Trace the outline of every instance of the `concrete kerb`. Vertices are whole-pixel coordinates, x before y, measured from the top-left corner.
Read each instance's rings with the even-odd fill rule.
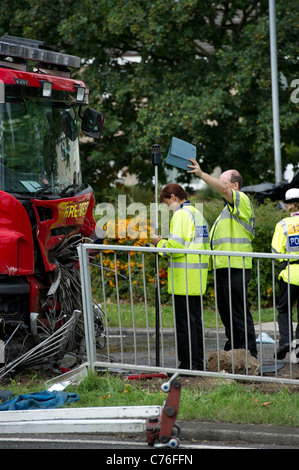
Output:
[[[224,441],[235,442],[240,441],[249,443],[268,444],[286,446],[299,447],[299,429],[295,427],[274,426],[270,425],[244,424],[223,423],[186,421],[182,422],[178,421],[181,429],[181,439],[192,440]]]
[[[278,325],[273,322],[268,322],[261,325],[261,332],[259,324],[255,324],[255,331],[257,336],[262,332],[266,333],[273,336],[275,331],[277,336],[279,335],[278,330]],[[215,328],[205,328],[205,338],[216,338],[218,334],[220,338],[225,336],[225,332],[224,328],[218,328],[218,330]],[[120,329],[116,327],[112,327],[108,329],[110,334],[115,334],[119,335],[121,333],[124,335],[133,335],[133,328],[127,327],[123,327],[120,332]],[[147,335],[148,331],[151,334],[155,334],[155,328],[135,328],[136,335]],[[163,335],[174,335],[174,328],[162,328]]]

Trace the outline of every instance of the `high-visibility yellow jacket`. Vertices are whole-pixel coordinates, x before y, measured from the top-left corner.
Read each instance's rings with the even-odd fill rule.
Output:
[[[204,294],[206,290],[208,269],[209,255],[201,254],[169,253],[169,254],[160,253],[159,255],[168,257],[168,292],[177,295],[200,295]],[[157,246],[160,248],[183,249],[188,250],[209,250],[209,232],[208,225],[200,211],[194,208],[187,200],[174,214],[171,220],[169,238],[160,240]]]
[[[248,196],[244,192],[232,190],[233,196],[233,203],[231,206],[227,201],[223,210],[213,225],[210,236],[211,249],[219,251],[248,252],[252,252],[252,241],[255,235],[255,220],[253,206]],[[216,262],[216,268],[226,268],[229,266],[233,268],[243,268],[243,257],[230,256],[230,262],[228,256],[213,256],[213,261]],[[252,257],[244,257],[244,265],[246,269],[252,267]]]
[[[271,249],[273,253],[292,254],[298,254],[298,261],[299,259],[299,213],[297,212],[288,217],[285,218],[278,223],[276,225],[271,245]],[[288,282],[288,272],[290,275],[290,284],[299,285],[299,264],[290,259],[289,263],[289,267],[286,265],[279,274],[279,279],[282,278],[286,282]],[[283,256],[280,261],[284,261]]]

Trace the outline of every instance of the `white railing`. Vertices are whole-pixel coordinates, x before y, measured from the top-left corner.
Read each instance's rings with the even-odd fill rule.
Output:
[[[231,371],[223,373],[221,360],[225,335],[223,325],[218,318],[217,291],[215,286],[215,301],[214,306],[216,323],[214,328],[206,328],[204,322],[204,295],[201,299],[204,363],[204,370],[200,371],[180,369],[181,374],[222,377],[227,378],[298,384],[299,372],[299,364],[294,363],[294,354],[291,349],[292,340],[292,321],[289,322],[289,338],[290,350],[283,361],[278,360],[275,353],[278,346],[279,332],[276,320],[276,299],[278,292],[275,286],[276,281],[275,266],[281,255],[266,253],[245,253],[167,249],[138,246],[112,245],[97,245],[85,243],[78,246],[82,291],[82,295],[86,342],[87,361],[89,369],[93,371],[97,368],[120,369],[129,371],[174,373],[178,371],[178,361],[174,306],[174,298],[170,296],[168,304],[172,301],[173,317],[173,324],[166,328],[163,324],[164,310],[165,306],[161,304],[161,288],[158,275],[159,257],[158,253],[168,253],[171,261],[173,253],[219,256],[242,257],[244,266],[246,257],[252,257],[256,274],[255,298],[258,312],[258,322],[254,323],[257,342],[259,366],[255,374],[250,369],[251,356],[246,346],[244,371],[240,372],[237,366],[237,350],[232,348],[231,355]],[[273,315],[270,324],[263,321],[263,313],[260,282],[261,263],[270,259],[272,268],[271,281]],[[107,252],[113,253],[116,307],[119,324],[113,326],[109,325],[109,300],[106,295],[104,258]],[[127,254],[128,264],[127,278],[131,321],[129,326],[123,326],[122,311],[122,301],[119,290],[119,280],[122,276],[117,267],[117,256]],[[155,256],[155,269],[151,266],[155,284],[156,299],[155,304],[155,324],[149,327],[149,303],[147,299],[147,289],[145,272],[146,266],[145,254],[150,253]],[[100,304],[103,312],[106,334],[106,347],[99,352],[97,348],[94,325],[94,295]],[[141,257],[140,269],[142,273],[143,283],[142,301],[134,298],[134,278],[131,267],[131,253],[139,252]],[[98,276],[101,280],[101,290],[97,289],[96,296],[93,291],[90,266],[89,251],[99,250]],[[137,328],[135,322],[135,307],[142,303],[144,310],[144,326]],[[216,371],[208,370],[207,363],[211,354],[216,354],[218,367]],[[283,255],[286,260],[298,259],[297,255]],[[214,287],[217,271],[215,267],[208,275],[214,277]],[[244,315],[245,329],[245,336],[247,339],[247,326],[246,315]],[[191,344],[190,335],[190,321],[189,326],[189,344]],[[229,277],[229,291],[231,291],[230,276]],[[289,306],[289,319],[291,319],[291,310]],[[265,336],[271,343],[264,342]]]

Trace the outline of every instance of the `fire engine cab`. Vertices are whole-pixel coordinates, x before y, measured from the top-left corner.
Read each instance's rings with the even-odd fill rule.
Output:
[[[94,197],[92,188],[82,182],[79,148],[79,121],[84,134],[93,138],[100,138],[103,125],[103,114],[87,107],[89,94],[85,82],[71,78],[71,70],[81,68],[80,58],[52,51],[44,42],[4,35],[0,40],[0,341],[5,350],[4,368],[16,358],[51,336],[71,319],[75,310],[82,311],[76,255],[76,246],[83,238],[94,239],[95,221],[93,215]],[[72,335],[73,344],[71,348],[74,354],[79,354],[78,322],[73,321],[70,334],[52,355],[56,358],[62,354]],[[43,360],[48,355],[44,352],[40,354],[39,360]]]

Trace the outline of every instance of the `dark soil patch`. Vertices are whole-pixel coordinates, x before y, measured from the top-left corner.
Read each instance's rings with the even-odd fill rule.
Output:
[[[263,376],[276,378],[275,382],[269,382],[246,379],[242,380],[239,379],[235,380],[245,388],[252,387],[261,393],[276,393],[284,389],[288,389],[290,393],[299,393],[299,364],[291,364],[292,370],[290,372],[290,365],[287,361],[282,369],[277,371],[277,375],[274,373],[264,373]],[[189,388],[202,391],[208,391],[220,386],[229,381],[234,381],[234,379],[226,378],[224,373],[232,373],[232,356],[231,351],[220,351],[219,355],[220,363],[220,369],[223,373],[223,378],[211,377],[182,376],[179,378],[182,388]],[[246,358],[246,354],[245,350],[234,350],[234,374],[245,374],[257,376],[260,363],[256,358],[250,356]],[[138,380],[141,384],[142,388],[152,391],[161,389],[161,385],[165,382],[165,379],[155,378],[147,380]],[[207,372],[218,372],[218,360],[217,353],[212,353],[209,358],[207,364]],[[298,379],[298,385],[290,385],[282,383],[278,383],[277,379],[289,379],[292,373],[292,379]]]
[[[187,377],[181,376],[178,380],[180,381],[182,388],[188,388],[197,391],[209,391],[221,386],[228,381],[232,381],[232,379],[204,377]],[[290,393],[299,393],[299,385],[288,385],[275,383],[246,381],[242,381],[238,380],[238,383],[245,389],[250,387],[261,393],[269,394],[276,393],[282,390],[288,389]],[[151,392],[161,390],[161,386],[165,381],[165,379],[157,378],[151,378],[153,379],[137,381],[139,382],[142,388]]]

